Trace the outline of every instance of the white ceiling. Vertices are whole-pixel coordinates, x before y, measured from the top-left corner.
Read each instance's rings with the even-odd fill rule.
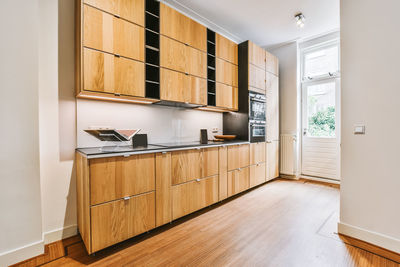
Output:
[[[241,42],[247,40],[251,40],[257,44],[264,47],[271,47],[298,39],[302,39],[320,35],[331,31],[338,30],[340,26],[339,12],[339,0],[162,0],[166,3],[172,6],[180,11],[204,24],[211,29],[216,31],[237,42]],[[305,27],[301,29],[296,26],[294,16],[297,12],[302,12],[306,18]]]

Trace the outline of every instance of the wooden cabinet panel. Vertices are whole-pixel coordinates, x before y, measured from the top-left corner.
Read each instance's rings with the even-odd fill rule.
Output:
[[[238,45],[235,43],[217,33],[216,34],[216,57],[219,58],[223,59],[233,64],[238,65]]]
[[[272,142],[267,142],[266,147],[266,181],[279,177],[279,141],[270,141]]]
[[[171,162],[172,180],[172,184],[178,184],[182,183],[196,179],[201,178],[201,151],[198,149],[194,149],[190,150],[178,151],[171,152]]]
[[[93,205],[121,198],[155,190],[155,158],[154,154],[145,154],[143,155],[136,155],[128,157],[119,157],[92,159],[90,161],[90,185],[91,205]]]
[[[262,69],[263,70],[265,70],[265,62],[266,58],[265,50],[251,42],[250,40],[248,43],[249,63],[250,63]]]
[[[195,211],[218,202],[218,176],[213,176],[211,177],[202,179],[198,181],[193,181],[186,183],[178,185],[172,186],[172,217],[174,220]]]
[[[227,85],[220,83],[216,83],[216,106],[218,107],[222,107],[235,110],[238,106],[238,88]]]
[[[221,59],[217,58],[216,61],[216,81],[222,83],[235,87],[238,87],[238,66],[225,61]]]
[[[250,187],[253,187],[263,183],[266,181],[266,164],[264,161],[263,163],[259,163],[255,165],[251,165],[250,168]]]
[[[190,99],[189,82],[189,76],[183,73],[178,72],[161,68],[160,71],[160,97],[162,100],[166,100],[182,102],[188,102]]]
[[[228,167],[227,147],[219,147],[219,156],[218,160],[219,166],[219,201],[226,199],[228,196],[227,191]]]
[[[186,42],[189,45],[204,52],[207,52],[207,28],[199,23],[189,18],[188,17],[189,23],[189,29]]]
[[[239,146],[239,167],[242,168],[246,167],[250,165],[250,148],[249,144],[244,144]]]
[[[246,190],[249,189],[250,185],[250,167],[245,167],[247,168],[238,169],[233,171],[229,171],[228,174],[228,196],[231,196],[237,194]]]
[[[187,101],[193,104],[207,105],[207,80],[205,79],[189,75],[189,90],[188,94],[189,94]]]
[[[132,96],[138,96],[145,97],[144,80],[144,63],[124,58],[115,57],[115,56],[86,48],[84,48],[84,90],[100,92],[115,93]]]
[[[279,61],[277,57],[266,51],[266,71],[271,73],[277,76],[279,75]]]
[[[266,134],[268,141],[279,140],[279,78],[272,74],[267,72],[267,79],[266,102],[266,129],[267,127]]]
[[[140,61],[144,61],[144,28],[136,25],[86,5],[84,5],[84,26],[83,43],[85,47],[87,47],[130,58],[135,59]]]
[[[240,145],[230,146],[228,148],[228,171],[249,166],[250,164],[249,145],[247,144],[242,144],[244,145]]]
[[[133,197],[127,200],[119,200],[91,207],[92,250],[92,252],[95,252],[106,247],[122,241],[139,234],[147,231],[155,227],[155,192],[145,194]]]
[[[186,72],[192,75],[204,78],[207,78],[207,57],[206,53],[198,50],[191,47],[186,46],[187,51],[185,60],[186,62],[186,68],[185,72]]]
[[[160,66],[166,68],[174,70],[185,73],[189,72],[188,71],[188,50],[186,45],[164,36],[160,36]]]
[[[265,70],[263,70],[253,65],[249,64],[249,85],[250,87],[254,87],[262,90],[265,91],[266,87],[266,75]]]
[[[265,162],[266,159],[265,142],[261,142],[257,143],[251,143],[250,146],[250,164],[252,165],[257,164],[263,162]]]
[[[84,3],[95,7],[102,10],[118,16],[122,18],[137,24],[144,26],[144,0],[84,0]]]
[[[160,34],[170,37],[181,42],[186,43],[188,37],[187,37],[189,29],[189,19],[185,16],[179,12],[172,8],[160,2]]]
[[[171,153],[157,153],[156,156],[156,218],[156,227],[160,226],[169,222],[172,220],[171,215],[171,210],[172,206],[171,199]]]
[[[219,156],[218,155],[218,147],[214,147],[216,148],[208,148],[202,149],[201,156],[201,160],[202,168],[201,177],[207,177],[217,175],[219,171],[218,160]]]

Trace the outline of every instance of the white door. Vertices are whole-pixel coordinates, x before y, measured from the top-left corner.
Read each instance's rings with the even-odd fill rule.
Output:
[[[340,128],[339,130],[340,109],[339,101],[340,83],[338,77],[337,79],[331,79],[321,80],[317,82],[313,82],[303,83],[302,94],[302,174],[308,176],[340,180],[340,168],[339,164],[340,160]]]

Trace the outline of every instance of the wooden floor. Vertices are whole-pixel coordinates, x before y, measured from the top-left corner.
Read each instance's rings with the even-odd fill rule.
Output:
[[[77,237],[64,241],[65,252],[62,250],[47,257],[48,260],[55,259],[43,266],[214,266],[319,266],[400,266],[394,262],[343,242],[336,233],[339,210],[339,190],[331,186],[302,181],[277,180],[252,190],[233,199],[206,209],[188,217],[97,253],[93,256],[87,256],[82,243]],[[27,261],[19,266],[33,266],[47,262],[41,258],[34,261]]]

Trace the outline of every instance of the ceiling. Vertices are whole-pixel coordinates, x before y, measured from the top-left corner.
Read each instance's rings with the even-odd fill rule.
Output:
[[[339,10],[339,0],[162,0],[167,4],[172,6],[182,12],[234,41],[239,42],[250,40],[259,45],[265,47],[271,47],[299,39],[304,39],[319,35],[339,29],[340,25]],[[305,28],[298,28],[295,23],[294,14],[301,12],[306,16]]]

